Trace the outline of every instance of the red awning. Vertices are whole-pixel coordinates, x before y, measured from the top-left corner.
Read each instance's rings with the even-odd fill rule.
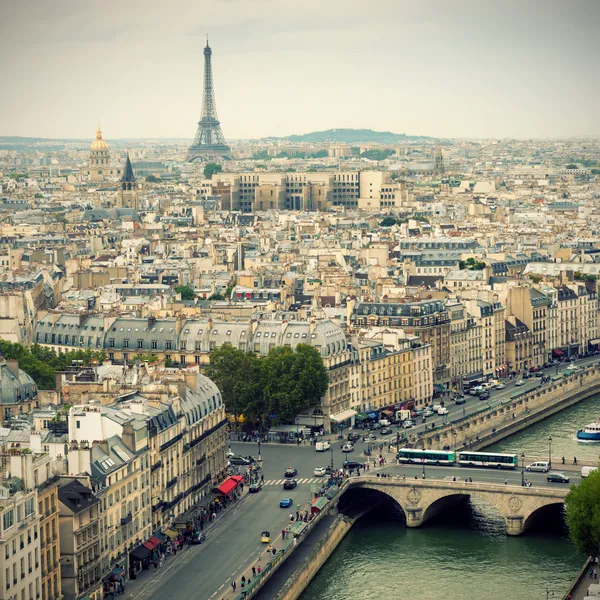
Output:
[[[230,494],[234,489],[236,489],[239,484],[243,479],[243,477],[233,475],[235,476],[228,477],[221,485],[216,488],[218,492],[224,495]]]
[[[147,540],[143,545],[150,550],[153,550],[159,543],[160,545],[160,540],[155,536],[153,536],[148,540]]]
[[[552,351],[552,353],[556,356],[563,356],[564,352],[561,349],[557,348]]]

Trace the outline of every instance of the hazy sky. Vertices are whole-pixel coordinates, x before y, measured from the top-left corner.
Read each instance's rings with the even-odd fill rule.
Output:
[[[218,112],[226,138],[243,138],[293,134],[336,127],[365,128],[446,137],[559,137],[600,135],[598,112],[600,85],[597,62],[600,55],[600,0],[317,0],[102,0],[5,0],[0,3],[0,135],[92,138],[99,119],[106,139],[132,137],[193,137],[201,111],[203,48],[207,32],[213,49],[213,66]]]

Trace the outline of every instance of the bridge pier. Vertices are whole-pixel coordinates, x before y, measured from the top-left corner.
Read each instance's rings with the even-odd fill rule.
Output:
[[[407,527],[414,528],[420,527],[424,523],[423,518],[424,512],[422,508],[418,507],[409,507],[404,509],[406,517],[406,523]]]
[[[505,518],[507,529],[507,534],[512,536],[516,536],[521,535],[524,531],[524,516],[509,516]]]

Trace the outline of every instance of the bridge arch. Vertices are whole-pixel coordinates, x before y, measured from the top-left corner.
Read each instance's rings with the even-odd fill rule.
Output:
[[[523,532],[527,531],[533,524],[538,519],[544,515],[545,513],[552,514],[552,511],[559,511],[564,512],[564,502],[560,501],[561,502],[551,502],[540,506],[532,510],[529,514],[524,520],[523,525]]]

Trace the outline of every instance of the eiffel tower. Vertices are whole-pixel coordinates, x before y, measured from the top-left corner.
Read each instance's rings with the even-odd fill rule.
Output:
[[[202,110],[202,114],[194,141],[188,152],[188,160],[191,162],[195,160],[226,155],[230,155],[230,149],[227,145],[221,129],[217,114],[214,93],[211,58],[212,52],[207,40],[206,46],[204,49],[204,84]]]

